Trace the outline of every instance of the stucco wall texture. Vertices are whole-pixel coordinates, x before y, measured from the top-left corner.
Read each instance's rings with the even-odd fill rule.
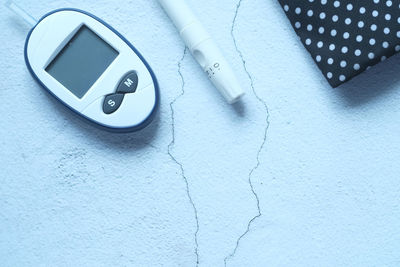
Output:
[[[103,1],[19,0],[35,18],[60,7],[74,7],[93,13],[111,24],[139,49],[154,69],[161,87],[161,106],[159,115],[151,126],[141,132],[121,135],[104,132],[86,124],[50,96],[36,84],[25,67],[23,49],[28,28],[5,8],[0,7],[0,76],[0,266],[328,266],[400,266],[400,80],[400,58],[396,55],[336,90],[330,87],[298,40],[277,1],[253,0],[188,0],[224,51],[247,93],[242,102],[234,106],[226,104],[185,48],[174,27],[155,0]]]

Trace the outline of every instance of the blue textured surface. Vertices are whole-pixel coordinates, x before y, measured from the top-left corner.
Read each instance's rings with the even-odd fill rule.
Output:
[[[231,107],[224,102],[185,49],[174,28],[156,1],[139,0],[116,3],[108,1],[40,1],[18,1],[37,17],[59,7],[73,7],[89,11],[111,24],[138,48],[151,65],[159,80],[162,97],[159,116],[150,127],[139,133],[124,135],[110,134],[89,126],[49,96],[32,79],[24,64],[23,47],[28,29],[3,7],[0,12],[1,39],[0,120],[0,266],[196,266],[284,266],[400,266],[400,229],[400,80],[400,58],[396,56],[370,70],[339,89],[331,89],[300,43],[277,2],[260,0],[223,0],[189,1],[232,63],[247,93],[241,104]]]

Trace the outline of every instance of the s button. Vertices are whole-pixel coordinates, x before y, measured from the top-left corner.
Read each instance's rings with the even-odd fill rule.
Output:
[[[124,98],[124,94],[117,93],[115,94],[107,95],[103,103],[103,112],[108,115],[113,113],[118,110],[122,103]]]

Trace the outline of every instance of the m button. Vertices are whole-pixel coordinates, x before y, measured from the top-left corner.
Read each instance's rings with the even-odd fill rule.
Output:
[[[136,90],[138,86],[138,76],[136,72],[135,71],[131,71],[133,72],[130,72],[126,75],[124,77],[121,81],[117,89],[117,93],[121,93],[123,94],[130,93],[134,93]]]

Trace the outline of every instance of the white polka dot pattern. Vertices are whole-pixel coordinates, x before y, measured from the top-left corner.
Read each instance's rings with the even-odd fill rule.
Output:
[[[400,51],[400,0],[279,0],[301,40],[331,85],[336,87],[380,62]]]

